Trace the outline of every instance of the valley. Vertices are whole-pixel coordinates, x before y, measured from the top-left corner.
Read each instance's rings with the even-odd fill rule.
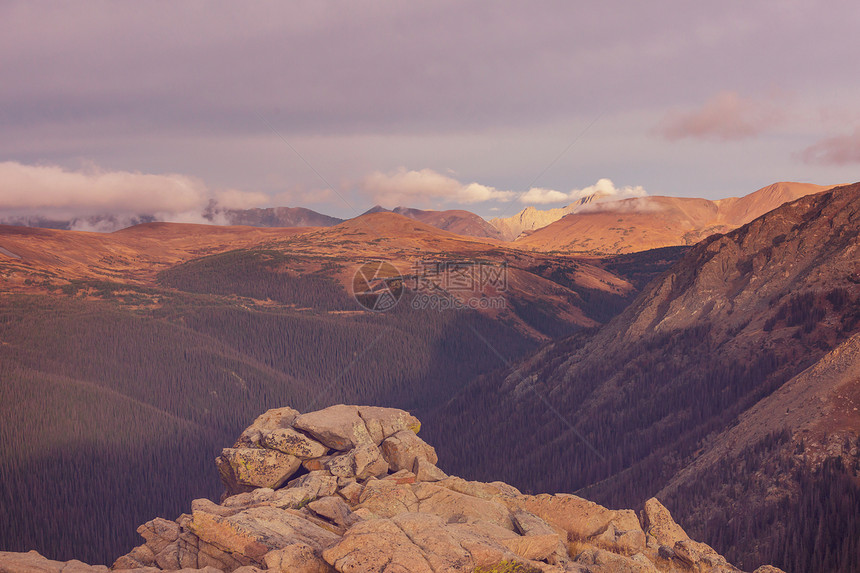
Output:
[[[396,212],[378,211],[330,226],[281,228],[148,223],[107,234],[0,226],[0,369],[2,509],[17,520],[0,524],[0,536],[9,550],[36,548],[51,558],[109,562],[135,542],[134,526],[156,515],[175,515],[194,497],[218,498],[218,483],[209,466],[222,446],[262,410],[287,404],[304,412],[342,402],[402,407],[426,419],[424,437],[440,449],[440,462],[466,479],[502,479],[526,492],[573,492],[611,507],[637,507],[656,494],[696,535],[745,568],[772,561],[792,570],[850,563],[855,546],[839,530],[826,534],[836,556],[823,557],[787,539],[812,535],[804,523],[783,519],[780,529],[767,530],[767,521],[808,506],[809,516],[823,510],[810,495],[840,496],[846,528],[857,528],[849,513],[858,490],[857,337],[860,330],[860,269],[857,265],[860,188],[853,186],[802,197],[724,235],[712,235],[693,246],[673,246],[600,256],[528,249],[523,242],[455,234]],[[355,272],[363,263],[382,259],[398,271],[404,297],[388,312],[368,311],[351,294]],[[442,287],[447,272],[490,268],[503,282]],[[58,504],[77,527],[51,525],[49,508]],[[429,295],[462,304],[457,311],[417,304]],[[505,301],[498,307],[463,304],[495,296]],[[756,212],[749,201],[735,207],[745,218]],[[770,188],[780,200],[785,188]]]

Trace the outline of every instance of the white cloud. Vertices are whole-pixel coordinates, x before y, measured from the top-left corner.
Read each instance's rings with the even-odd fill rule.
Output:
[[[614,213],[641,213],[658,212],[663,210],[662,206],[649,197],[630,197],[623,199],[612,199],[585,204],[577,209],[575,213],[613,212]]]
[[[632,197],[645,197],[647,193],[642,186],[625,186],[617,189],[611,179],[601,178],[593,185],[580,189],[576,189],[566,192],[541,188],[532,188],[519,198],[520,203],[532,205],[571,202],[589,196],[594,195],[597,200],[614,200]]]
[[[133,223],[141,215],[151,216],[158,220],[190,222],[209,222],[201,215],[213,200],[221,208],[247,208],[265,203],[271,199],[263,193],[251,193],[232,189],[218,190],[209,189],[200,179],[179,174],[148,174],[137,172],[103,170],[93,166],[77,171],[70,171],[55,165],[27,165],[12,161],[0,162],[0,216],[8,217],[35,216],[60,219],[73,219],[75,229],[107,231]]]
[[[385,173],[375,171],[363,179],[360,185],[361,189],[370,194],[374,201],[384,206],[392,207],[402,205],[407,206],[424,205],[436,201],[469,204],[493,200],[510,201],[516,194],[511,191],[504,191],[474,182],[465,184],[453,178],[436,172],[430,169],[412,170],[401,168],[393,172]]]

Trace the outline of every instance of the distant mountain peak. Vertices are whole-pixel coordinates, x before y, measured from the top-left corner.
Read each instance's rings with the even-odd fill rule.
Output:
[[[366,215],[375,213],[386,212],[392,212],[392,210],[388,209],[385,208],[378,204],[363,212],[361,215]]]

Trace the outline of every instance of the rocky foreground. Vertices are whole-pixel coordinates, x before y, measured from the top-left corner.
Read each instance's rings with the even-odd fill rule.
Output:
[[[193,500],[190,514],[183,514],[175,521],[157,518],[137,528],[145,542],[120,558],[110,567],[48,560],[37,553],[0,553],[0,573],[78,573],[190,571],[254,573],[265,569],[288,573],[404,573],[671,572],[739,572],[708,545],[690,539],[657,499],[650,499],[638,516],[633,510],[611,510],[573,495],[525,495],[503,482],[481,483],[447,475],[436,466],[436,450],[417,436],[421,423],[405,411],[387,408],[339,405],[305,415],[286,407],[267,411],[243,432],[232,448],[225,448],[215,462],[226,488],[220,504],[205,499]],[[780,572],[778,568],[763,566],[754,573]]]

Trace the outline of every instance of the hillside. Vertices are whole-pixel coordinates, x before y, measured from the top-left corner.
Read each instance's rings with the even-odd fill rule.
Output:
[[[749,568],[768,560],[791,571],[856,571],[856,540],[845,533],[857,530],[857,411],[843,407],[854,391],[851,381],[823,392],[820,432],[804,432],[805,423],[785,424],[782,416],[755,415],[754,406],[771,413],[796,407],[791,397],[782,402],[777,391],[820,360],[822,369],[836,355],[853,353],[851,340],[860,327],[860,184],[800,198],[726,235],[711,237],[692,248],[678,263],[649,285],[629,307],[591,337],[577,336],[546,346],[505,373],[484,376],[444,406],[432,427],[452,428],[451,435],[479,434],[475,440],[460,443],[433,433],[432,439],[450,453],[442,459],[458,473],[478,479],[494,474],[527,491],[577,491],[611,506],[632,506],[663,490],[667,506],[692,524],[691,529],[730,558]],[[713,448],[724,453],[732,438],[724,436],[745,416],[754,416],[759,429],[747,432],[739,457],[727,459],[717,452],[721,472],[690,465]],[[835,525],[817,538],[814,528],[801,516],[823,516]],[[800,460],[780,458],[794,447],[809,453]],[[828,547],[827,555],[810,556],[810,543]],[[551,472],[541,460],[550,460],[568,472]],[[846,502],[824,507],[829,495]],[[802,387],[815,378],[797,378],[794,383]],[[711,478],[701,483],[687,475]],[[783,484],[771,489],[771,478]],[[828,399],[839,407],[825,408]],[[549,403],[558,415],[546,412]]]
[[[437,450],[417,436],[422,422],[402,409],[341,405],[303,414],[289,407],[274,408],[259,416],[230,447],[223,448],[215,463],[225,488],[219,505],[206,498],[192,501],[189,510],[174,521],[155,516],[137,529],[144,542],[113,562],[113,572],[157,571],[258,571],[265,569],[294,573],[612,573],[620,571],[666,573],[694,570],[704,573],[740,572],[709,546],[691,539],[656,498],[648,500],[639,514],[631,510],[615,511],[570,494],[529,496],[502,482],[480,483],[448,475],[437,466]],[[0,569],[6,573],[44,573],[73,570],[82,573],[107,573],[108,567],[51,561],[36,553],[0,553]],[[754,573],[781,573],[766,565]]]
[[[743,225],[785,203],[806,195],[822,192],[829,187],[798,183],[777,183],[740,198],[730,198],[716,201],[688,198],[652,196],[589,204],[575,209],[556,221],[531,233],[522,235],[516,240],[517,246],[525,249],[599,255],[625,253],[677,245],[692,245],[715,233],[724,233]]]
[[[0,547],[11,550],[37,549],[51,558],[108,561],[133,546],[136,526],[154,515],[177,515],[195,497],[218,496],[218,481],[207,469],[212,455],[260,411],[288,402],[306,409],[338,402],[387,404],[427,414],[478,375],[499,367],[497,351],[516,359],[545,342],[606,321],[626,306],[644,283],[680,256],[680,252],[630,255],[620,262],[521,252],[504,245],[449,233],[397,214],[381,212],[327,228],[274,229],[150,223],[107,234],[0,227],[0,482],[0,513],[15,518],[0,521]],[[367,260],[391,259],[405,275],[403,299],[388,312],[372,312],[358,305],[350,290],[356,269]],[[463,273],[499,271],[507,269],[481,288],[444,282]],[[470,308],[468,302],[498,299],[503,305]],[[75,527],[59,527],[53,514],[64,514]],[[457,310],[426,302],[449,303],[454,297],[464,305]],[[446,291],[429,290],[436,283]]]
[[[575,212],[605,197],[603,193],[594,193],[586,196],[564,207],[541,210],[529,205],[514,216],[490,219],[489,223],[494,226],[505,240],[512,241],[519,238],[523,235],[548,225],[571,213]]]
[[[257,208],[238,210],[228,210],[223,213],[230,225],[234,225],[261,227],[328,227],[339,223],[344,220],[301,207],[275,207],[273,208]]]
[[[462,235],[480,238],[502,240],[503,236],[493,225],[474,213],[464,210],[445,210],[441,211],[431,210],[424,210],[399,206],[391,210],[386,209],[378,205],[370,209],[365,214],[388,212],[395,213],[421,222],[439,229]]]

